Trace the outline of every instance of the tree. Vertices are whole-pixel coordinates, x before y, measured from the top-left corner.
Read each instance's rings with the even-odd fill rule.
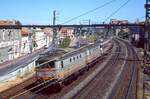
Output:
[[[17,20],[16,23],[16,25],[22,25],[20,21]]]
[[[89,35],[87,38],[88,41],[92,42],[96,41],[96,36],[94,35]]]
[[[62,42],[60,43],[60,47],[65,48],[69,47],[71,40],[69,37],[65,37],[67,38],[64,38]]]

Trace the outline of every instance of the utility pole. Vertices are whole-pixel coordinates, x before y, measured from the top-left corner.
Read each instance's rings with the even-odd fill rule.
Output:
[[[89,25],[91,25],[91,20],[89,18]]]
[[[53,29],[53,35],[52,44],[52,48],[55,47],[56,47],[57,43],[57,28],[55,26]],[[54,10],[53,13],[53,25],[56,25],[56,10]]]
[[[53,25],[56,25],[56,10],[54,10],[53,13]]]
[[[145,35],[144,39],[145,37],[144,46],[144,64],[145,66],[147,61],[148,63],[148,56],[149,58],[148,53],[149,50],[150,52],[150,26],[149,28],[150,24],[150,0],[146,0],[145,8],[146,10],[145,23],[145,33],[144,37]]]
[[[57,28],[55,27],[51,28],[53,29],[53,34],[52,43],[50,44],[49,45],[48,49],[42,53],[44,53],[50,51],[54,49],[55,46],[56,48],[57,38]],[[53,25],[56,25],[56,10],[54,10],[53,13]]]
[[[32,53],[33,49],[33,42],[32,33],[28,33],[29,46],[29,53]]]

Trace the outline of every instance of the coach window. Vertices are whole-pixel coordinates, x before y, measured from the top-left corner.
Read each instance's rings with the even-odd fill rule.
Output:
[[[46,67],[44,68],[55,68],[55,63],[56,62],[52,61],[45,65]]]
[[[72,60],[72,58],[70,58],[70,63]]]
[[[63,69],[63,61],[61,61],[61,66]]]
[[[75,60],[75,57],[73,57],[73,60]]]
[[[78,60],[78,55],[77,58]]]

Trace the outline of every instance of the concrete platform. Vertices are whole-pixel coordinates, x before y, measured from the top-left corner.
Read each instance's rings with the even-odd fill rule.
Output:
[[[7,62],[0,64],[0,76],[3,77],[3,75],[7,74],[6,75],[10,72],[14,72],[12,71],[15,70],[19,68],[22,68],[23,65],[25,68],[26,64],[30,63],[34,59],[38,58],[38,55],[45,50],[42,48],[38,50],[37,50],[34,52],[30,54],[28,54],[17,59]],[[0,84],[0,93],[17,85],[32,77],[34,73],[34,72],[32,69],[31,72],[26,74],[27,75],[25,75],[21,77],[16,77],[16,79],[12,80],[10,80],[6,82]]]

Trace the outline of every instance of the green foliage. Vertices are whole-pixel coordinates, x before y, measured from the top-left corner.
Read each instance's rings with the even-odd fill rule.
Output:
[[[96,36],[94,35],[90,35],[87,37],[88,41],[91,41],[92,42],[96,40]]]
[[[60,45],[60,47],[65,48],[69,47],[71,40],[69,37],[65,37],[67,38],[64,38]]]

